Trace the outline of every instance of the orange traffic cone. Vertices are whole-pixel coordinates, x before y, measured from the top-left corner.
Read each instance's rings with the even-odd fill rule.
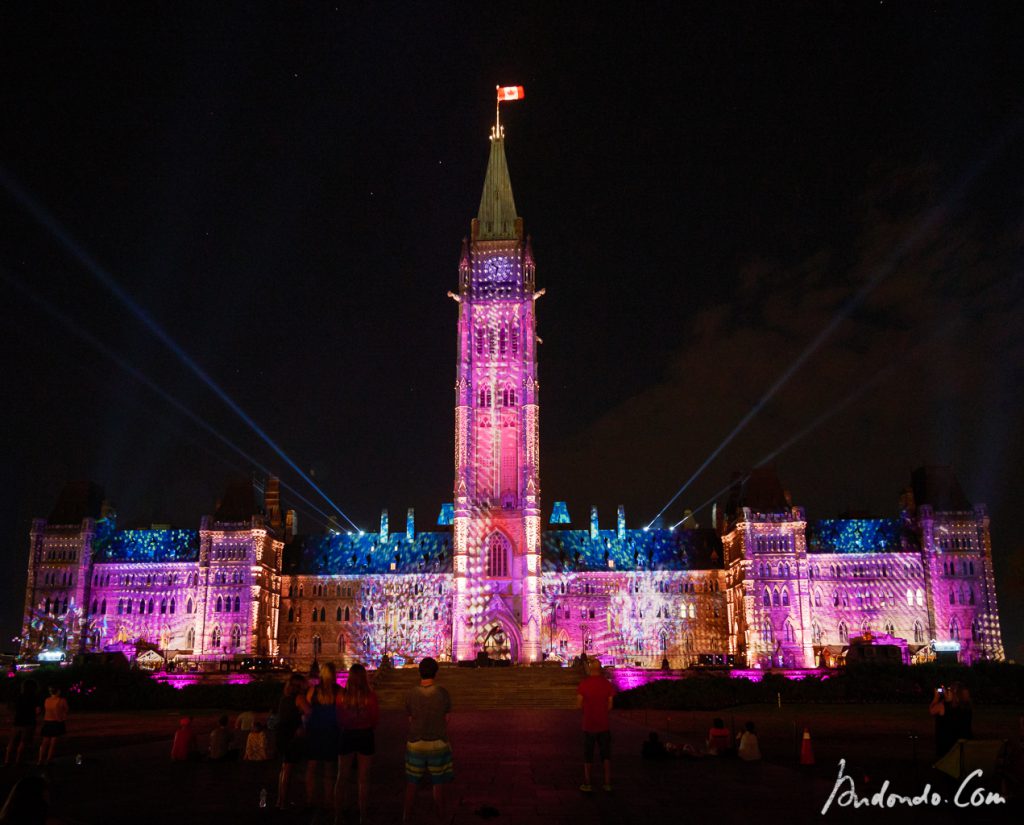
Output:
[[[800,754],[800,765],[814,765],[815,761],[810,737],[809,729],[805,727],[802,738]]]

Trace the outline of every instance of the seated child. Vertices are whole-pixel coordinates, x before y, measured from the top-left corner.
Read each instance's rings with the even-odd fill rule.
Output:
[[[255,722],[247,738],[243,759],[246,761],[264,761],[268,759],[267,738],[264,724],[260,722]]]
[[[737,736],[738,742],[738,755],[741,760],[748,761],[759,761],[761,757],[759,749],[758,739],[755,731],[755,727],[752,721],[745,722],[745,730]]]
[[[724,755],[730,750],[731,744],[731,739],[730,732],[725,726],[722,718],[715,718],[708,734],[707,743],[708,754],[717,756]]]

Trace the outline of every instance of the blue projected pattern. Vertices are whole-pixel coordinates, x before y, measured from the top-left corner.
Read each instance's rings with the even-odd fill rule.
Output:
[[[437,525],[442,526],[451,526],[454,522],[454,508],[453,503],[443,503],[437,521]]]
[[[720,541],[714,530],[627,530],[623,539],[618,539],[616,531],[600,530],[596,539],[591,539],[590,531],[574,530],[546,531],[542,536],[543,554],[543,568],[544,572],[583,571],[680,570],[721,568],[723,555]]]
[[[567,524],[571,523],[570,517],[568,512],[567,503],[564,501],[555,501],[549,523],[552,524]]]
[[[355,575],[389,573],[442,573],[452,571],[451,535],[448,531],[418,534],[412,542],[404,534],[394,535],[382,542],[378,533],[352,534],[331,534],[315,536],[298,536],[285,546],[283,567],[286,574]]]
[[[199,531],[171,529],[169,530],[138,530],[112,531],[101,536],[98,530],[94,545],[95,554],[94,559],[98,562],[193,562],[199,560]]]
[[[919,550],[919,540],[910,525],[898,519],[844,519],[809,521],[807,531],[807,552],[849,554],[857,553],[915,551]]]

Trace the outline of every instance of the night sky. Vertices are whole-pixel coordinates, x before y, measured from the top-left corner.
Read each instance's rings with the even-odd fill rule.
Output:
[[[1012,6],[857,3],[741,4],[716,13],[625,3],[617,16],[595,16],[590,5],[348,4],[23,4],[0,8],[0,277],[4,294],[0,626],[6,643],[20,623],[30,519],[47,516],[66,480],[88,478],[102,484],[125,526],[165,523],[196,529],[229,480],[253,466],[136,377],[142,375],[326,511],[328,507],[11,192],[15,186],[56,219],[68,239],[208,373],[357,524],[375,530],[382,505],[401,521],[409,505],[427,530],[451,495],[456,307],[444,294],[456,286],[459,247],[480,200],[496,84],[524,84],[526,100],[502,107],[513,189],[537,258],[541,394],[542,482],[545,507],[565,499],[578,527],[594,502],[606,527],[622,502],[631,528],[649,522],[774,385],[778,389],[665,514],[672,522],[813,425],[773,460],[785,485],[813,519],[853,512],[892,517],[916,466],[952,463],[969,499],[989,505],[1003,628],[1009,655],[1024,656],[1024,538],[1016,526],[1024,496],[1024,283],[1021,275],[1024,114],[1019,46],[1024,15]],[[304,530],[322,530],[325,518],[286,492]]]

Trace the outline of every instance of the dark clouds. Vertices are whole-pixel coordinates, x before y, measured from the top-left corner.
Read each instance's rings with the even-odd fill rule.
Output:
[[[528,99],[507,109],[509,163],[518,206],[533,237],[541,286],[542,478],[546,502],[565,497],[578,521],[597,502],[606,521],[623,501],[632,525],[650,519],[864,283],[883,273],[877,285],[667,514],[676,518],[851,395],[849,403],[776,458],[783,478],[813,517],[859,508],[890,515],[915,465],[952,462],[969,496],[991,507],[1006,635],[1024,626],[1011,612],[1023,548],[1012,527],[1024,489],[1021,474],[1021,214],[1019,20],[990,6],[912,8],[899,4],[750,4],[738,12],[650,2],[605,16],[541,2],[515,9],[396,7],[248,7],[243,15],[224,4],[114,12],[6,5],[0,11],[0,160],[160,324],[361,524],[414,504],[424,526],[450,496],[455,307],[443,294],[455,285],[459,242],[480,199],[494,83],[523,83]],[[5,628],[16,626],[29,520],[47,513],[65,479],[86,476],[103,483],[126,522],[195,525],[231,475],[249,464],[20,295],[8,289],[0,342],[6,399],[4,524]],[[10,199],[0,195],[0,265],[250,454],[308,492],[268,449]],[[321,517],[295,498],[308,529]]]
[[[710,498],[728,482],[732,471],[746,468],[790,445],[772,459],[797,501],[814,519],[851,511],[893,516],[912,469],[924,463],[952,464],[972,501],[986,503],[996,515],[992,529],[1007,641],[1019,645],[1021,584],[1013,572],[1023,544],[1008,516],[1021,484],[1024,448],[1020,411],[1024,408],[1024,284],[1020,270],[1021,212],[1011,210],[994,222],[979,223],[965,211],[965,200],[947,201],[930,168],[888,171],[885,186],[865,196],[847,247],[818,250],[793,267],[756,259],[743,267],[728,298],[681,319],[670,362],[661,381],[611,409],[568,442],[548,444],[546,494],[559,498],[565,489],[579,518],[594,501],[610,520],[616,503],[625,502],[632,521],[651,519],[819,335],[843,315],[836,328],[664,516],[671,523]],[[1014,159],[1001,156],[992,174],[1012,172]],[[878,280],[859,304],[842,315],[859,291]],[[710,507],[697,518],[710,524]]]

